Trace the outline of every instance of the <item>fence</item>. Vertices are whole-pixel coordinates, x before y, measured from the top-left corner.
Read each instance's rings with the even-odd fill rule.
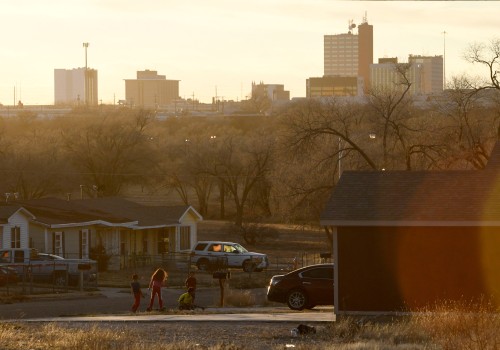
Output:
[[[180,269],[188,271],[194,266],[193,260],[190,253],[167,253],[159,255],[143,254],[136,254],[115,256],[97,257],[98,261],[106,259],[109,263],[105,266],[102,266],[104,270],[112,270],[131,269],[143,267],[148,267],[161,266],[170,269]],[[288,256],[276,255],[268,256],[268,270],[272,270],[281,271],[286,270],[290,271],[305,266],[332,261],[330,253],[304,253],[299,253],[294,256]],[[238,254],[238,260],[253,260],[252,256],[248,254],[248,259],[244,259],[245,254]],[[230,255],[225,255],[226,259],[231,260]],[[215,257],[206,257],[215,261]]]
[[[98,282],[95,267],[92,269],[88,269],[89,266],[78,266],[54,261],[49,263],[31,264],[12,264],[0,266],[1,270],[6,271],[4,278],[0,279],[0,294],[31,294],[54,293],[68,292],[70,288],[78,288],[81,290],[91,288],[96,288]]]

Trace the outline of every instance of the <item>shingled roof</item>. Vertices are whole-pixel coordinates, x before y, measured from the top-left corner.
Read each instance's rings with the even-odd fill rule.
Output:
[[[8,205],[0,205],[0,224],[7,224],[10,217],[16,213],[16,212],[21,211],[32,218],[34,218],[34,215],[30,212],[24,208],[18,205],[10,205],[6,204]]]
[[[0,206],[0,215],[4,209],[12,211],[14,207],[16,208],[25,208],[36,217],[36,221],[41,224],[53,227],[60,226],[72,226],[84,224],[99,224],[107,226],[125,226],[134,229],[154,228],[178,225],[184,217],[190,211],[201,220],[202,218],[191,206],[146,206],[120,198],[111,197],[109,198],[103,198],[76,200],[69,201],[55,198],[48,198],[20,201],[13,207]]]
[[[464,226],[500,226],[500,146],[496,145],[491,155],[487,167],[483,170],[455,171],[345,171],[322,212],[320,223],[324,226]]]
[[[185,214],[191,209],[196,216],[201,217],[192,207],[186,205],[180,206],[147,206],[134,202],[120,198],[112,197],[107,198],[89,199],[78,200],[74,201],[79,205],[84,207],[88,210],[93,210],[99,212],[105,212],[115,216],[123,216],[134,219],[138,221],[138,227],[142,228],[149,227],[159,227],[179,224]]]
[[[102,210],[90,209],[77,203],[76,201],[69,201],[56,198],[44,198],[16,202],[16,203],[35,215],[36,221],[42,224],[50,226],[59,225],[76,225],[88,223],[119,224],[129,225],[137,222],[137,219],[129,218],[124,215],[116,215]]]

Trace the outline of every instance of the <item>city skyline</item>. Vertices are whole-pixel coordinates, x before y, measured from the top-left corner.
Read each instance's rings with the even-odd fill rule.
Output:
[[[323,35],[347,33],[350,20],[359,25],[365,15],[374,32],[374,64],[381,57],[398,57],[400,62],[406,62],[409,54],[433,56],[442,55],[446,43],[445,70],[447,79],[466,72],[486,73],[484,68],[476,71],[461,57],[467,47],[474,42],[486,43],[499,36],[498,14],[500,9],[500,2],[476,1],[463,2],[451,1],[397,1],[257,0],[250,5],[242,1],[217,0],[209,2],[194,0],[189,2],[153,0],[145,0],[139,4],[128,0],[77,0],[70,2],[59,0],[5,0],[0,5],[0,18],[2,37],[0,76],[0,104],[9,105],[20,99],[25,105],[54,104],[54,69],[71,69],[85,66],[84,42],[88,42],[88,67],[97,70],[99,75],[98,98],[104,103],[113,103],[125,98],[125,79],[133,79],[137,71],[149,69],[157,71],[168,79],[180,80],[180,97],[198,99],[202,102],[210,102],[215,95],[228,100],[246,99],[250,94],[252,81],[268,84],[283,84],[292,97],[306,97],[306,78],[323,76]]]

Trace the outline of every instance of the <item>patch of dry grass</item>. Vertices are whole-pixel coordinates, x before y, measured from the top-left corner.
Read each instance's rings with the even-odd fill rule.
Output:
[[[238,350],[242,348],[233,344],[222,343],[209,346],[201,346],[197,343],[186,340],[175,341],[166,343],[161,338],[151,337],[129,328],[125,330],[119,327],[102,327],[96,324],[76,328],[52,323],[36,326],[36,331],[32,325],[3,323],[0,327],[0,349],[5,350],[23,349],[38,350],[44,350],[48,349],[55,350],[77,349],[82,350],[141,350],[153,348],[160,350],[190,350],[194,349],[221,350]]]
[[[243,307],[248,307],[255,306],[256,302],[255,295],[249,290],[229,289],[224,296],[224,302],[226,306]]]
[[[498,308],[488,301],[482,300],[478,301],[447,301],[427,308],[413,318],[413,324],[421,329],[432,338],[433,341],[445,350],[478,349],[500,349],[500,316]]]

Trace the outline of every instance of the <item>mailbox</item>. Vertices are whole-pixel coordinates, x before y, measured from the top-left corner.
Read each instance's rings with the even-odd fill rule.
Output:
[[[91,265],[89,264],[78,264],[78,270],[82,271],[85,270],[89,270],[91,269]]]
[[[230,272],[224,272],[218,271],[213,273],[213,278],[216,279],[230,279]]]

